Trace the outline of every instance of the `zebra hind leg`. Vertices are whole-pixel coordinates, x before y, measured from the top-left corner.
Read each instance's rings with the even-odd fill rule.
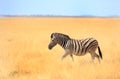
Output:
[[[95,56],[93,55],[95,54],[89,53],[91,54],[92,62],[94,63]]]
[[[90,52],[93,63],[94,62],[95,56],[98,60],[100,64],[100,59],[99,55],[98,55],[94,52],[95,53],[91,52]]]
[[[98,60],[100,64],[100,59],[99,54],[98,56],[95,52],[95,56]]]

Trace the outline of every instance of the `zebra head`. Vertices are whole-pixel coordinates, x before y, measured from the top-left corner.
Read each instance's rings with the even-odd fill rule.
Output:
[[[51,49],[57,44],[58,44],[62,45],[63,41],[70,39],[68,35],[66,35],[59,33],[52,33],[51,36],[51,40],[48,46],[49,49]]]

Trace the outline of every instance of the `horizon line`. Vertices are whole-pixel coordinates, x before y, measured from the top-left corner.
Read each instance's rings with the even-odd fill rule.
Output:
[[[111,16],[101,16],[89,15],[81,15],[79,16],[75,15],[77,16],[73,15],[0,15],[0,17],[87,17],[85,18],[90,17],[94,17],[98,18],[96,17],[101,18],[115,18],[113,17],[117,18],[118,17],[119,19],[120,16],[115,15]]]

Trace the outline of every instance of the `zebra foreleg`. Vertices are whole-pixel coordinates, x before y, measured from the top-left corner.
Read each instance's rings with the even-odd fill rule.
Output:
[[[64,58],[70,54],[71,53],[66,53],[62,56],[61,60],[65,59]]]
[[[74,59],[72,54],[70,54],[70,58],[71,56],[73,63],[74,61]]]

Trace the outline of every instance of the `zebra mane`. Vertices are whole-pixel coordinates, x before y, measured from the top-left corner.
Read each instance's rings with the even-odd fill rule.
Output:
[[[70,39],[70,37],[68,35],[60,33],[52,33],[51,35],[51,39],[54,35],[56,37],[60,37],[68,39]]]

